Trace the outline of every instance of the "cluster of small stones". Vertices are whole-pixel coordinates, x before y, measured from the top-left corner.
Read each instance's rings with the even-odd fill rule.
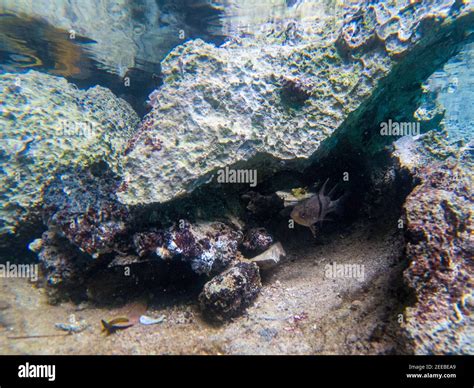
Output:
[[[201,185],[210,181],[216,170],[239,162],[246,163],[263,152],[269,159],[287,161],[301,160],[302,164],[316,152],[320,146],[373,92],[379,80],[386,76],[402,56],[422,42],[426,44],[444,24],[451,23],[472,10],[467,4],[446,0],[435,3],[415,2],[407,5],[378,3],[354,2],[339,11],[346,14],[340,30],[332,18],[324,18],[309,24],[290,21],[279,31],[269,32],[268,37],[235,39],[218,48],[199,40],[189,41],[173,50],[163,62],[164,85],[153,93],[152,110],[143,120],[139,130],[131,141],[125,160],[124,179],[128,188],[119,195],[121,201],[128,204],[141,204],[165,202],[190,192]],[[287,166],[282,163],[267,170],[259,168],[259,176],[263,177]]]
[[[472,160],[461,154],[446,157],[443,162],[431,154],[421,142],[411,142],[409,146],[401,143],[399,147],[405,148],[405,152],[396,152],[403,167],[408,169],[419,183],[407,198],[404,205],[404,216],[406,224],[406,254],[410,264],[404,273],[405,281],[415,294],[416,300],[414,305],[406,308],[402,326],[408,342],[415,354],[471,354],[474,350],[474,282],[472,262],[474,251],[472,240],[474,220],[473,211],[474,197],[472,193],[474,178]],[[416,158],[408,156],[416,153]]]
[[[164,268],[152,264],[183,263],[193,272],[215,283],[214,277],[225,271],[238,271],[244,283],[236,282],[228,286],[224,300],[210,292],[216,289],[207,287],[200,298],[203,309],[209,317],[215,315],[217,321],[237,316],[256,298],[260,282],[258,271],[243,271],[240,263],[245,260],[239,250],[242,245],[244,233],[239,227],[222,222],[201,222],[191,223],[183,219],[170,227],[143,225],[135,212],[117,200],[116,193],[120,182],[115,173],[103,165],[85,169],[78,169],[73,175],[59,171],[44,191],[43,218],[48,230],[30,245],[30,249],[37,252],[46,277],[51,302],[72,298],[90,297],[94,300],[104,298],[108,291],[116,292],[120,284],[129,286],[131,280],[117,275],[117,267],[130,267],[139,282],[145,264],[151,264],[149,271],[160,271]],[[261,252],[274,240],[264,228],[256,228],[246,232],[247,250]],[[103,274],[103,268],[109,268],[107,278]],[[146,279],[153,278],[153,274],[147,272]],[[156,273],[157,279],[162,274]],[[228,275],[220,275],[225,279]]]
[[[62,78],[32,71],[22,74],[7,73],[0,75],[0,124],[2,140],[0,163],[3,172],[0,177],[0,196],[2,200],[2,208],[0,212],[0,234],[15,233],[16,227],[31,216],[31,212],[43,203],[43,189],[52,181],[55,170],[63,168],[73,170],[77,167],[87,166],[102,160],[108,164],[113,171],[120,172],[120,159],[127,142],[138,123],[138,117],[130,106],[107,89],[99,86],[86,90],[80,90]]]

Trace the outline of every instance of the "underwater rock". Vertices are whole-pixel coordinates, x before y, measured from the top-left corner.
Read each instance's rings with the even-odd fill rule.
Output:
[[[128,140],[138,121],[137,115],[126,102],[116,97],[108,90],[98,86],[83,91],[68,83],[65,79],[33,71],[22,74],[14,74],[8,73],[0,75],[0,124],[3,146],[1,152],[0,165],[3,171],[0,178],[0,194],[3,204],[0,214],[0,235],[6,233],[14,233],[19,223],[27,220],[42,203],[42,190],[53,180],[55,170],[87,166],[104,160],[114,172],[120,171],[120,156]]]
[[[43,211],[46,224],[50,230],[55,230],[80,249],[93,257],[97,257],[101,254],[112,252],[120,252],[128,247],[127,234],[131,221],[131,216],[127,208],[117,200],[115,193],[120,183],[116,176],[107,169],[98,172],[97,177],[89,169],[75,171],[73,174],[58,172],[55,178],[44,190],[44,198]]]
[[[253,255],[258,254],[268,249],[273,242],[273,238],[265,228],[252,228],[246,233],[242,242],[242,247],[245,253]]]
[[[149,231],[139,232],[133,235],[133,242],[135,250],[140,257],[144,257],[155,253],[158,247],[164,245],[164,233],[156,230],[151,230]]]
[[[368,6],[365,1],[353,2],[340,10],[347,14],[340,31],[332,18],[317,20],[312,31],[307,24],[291,23],[292,35],[301,37],[291,44],[284,39],[289,23],[265,38],[243,37],[217,48],[200,40],[193,40],[175,48],[162,63],[165,84],[155,91],[153,109],[143,120],[138,131],[130,142],[124,162],[124,180],[127,188],[118,195],[125,204],[144,204],[168,201],[185,194],[210,181],[218,169],[235,165],[241,168],[258,168],[259,181],[280,170],[304,168],[326,140],[342,125],[352,112],[363,107],[378,85],[404,59],[400,56],[420,46],[425,48],[439,39],[463,17],[472,13],[473,8],[454,0],[445,0],[436,5],[414,2],[407,6],[397,3],[389,6],[382,3]],[[324,144],[328,147],[338,144],[336,140]],[[289,85],[281,80],[291,80]]]
[[[84,282],[84,275],[87,267],[90,262],[90,257],[78,250],[65,239],[61,237],[56,233],[51,231],[43,232],[41,249],[38,254],[38,259],[42,266],[44,275],[47,282],[47,288],[49,300],[52,304],[69,298],[75,299],[82,296],[80,288]]]
[[[403,148],[403,144],[398,145],[401,164],[411,168],[411,172],[419,183],[406,199],[404,206],[404,214],[406,225],[406,254],[410,264],[404,273],[404,280],[414,292],[416,299],[415,304],[406,308],[404,322],[402,326],[408,342],[415,354],[471,354],[474,350],[474,321],[473,314],[474,280],[472,268],[472,258],[474,254],[472,239],[474,219],[473,214],[474,197],[472,191],[474,180],[472,159],[464,158],[460,155],[443,159],[436,158],[423,146],[423,141],[430,144],[429,139],[416,142],[409,142],[407,148]],[[418,158],[408,156],[418,150]],[[442,142],[435,145],[439,152]]]
[[[221,322],[237,316],[243,313],[246,308],[254,301],[261,289],[261,284],[258,266],[254,263],[246,262],[242,261],[206,283],[203,290],[199,296],[199,300],[202,311],[209,319]]]
[[[242,233],[220,222],[190,224],[186,222],[182,222],[181,226],[175,226],[166,232],[163,239],[164,243],[156,248],[156,252],[158,256],[165,260],[178,259],[190,263],[192,270],[198,274],[203,274],[210,275],[220,273],[230,265],[236,258],[238,245],[242,239]]]
[[[254,217],[259,220],[264,220],[270,218],[275,215],[279,213],[284,207],[284,201],[277,194],[263,195],[257,192],[250,191],[242,195],[242,199],[247,203],[246,208],[252,215]]]

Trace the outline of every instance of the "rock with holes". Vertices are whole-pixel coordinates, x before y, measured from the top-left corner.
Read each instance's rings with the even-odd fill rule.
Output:
[[[244,261],[238,263],[221,274],[215,277],[205,284],[204,288],[199,297],[200,306],[204,313],[209,319],[221,322],[237,316],[243,313],[248,306],[254,301],[261,289],[261,284],[258,266],[254,263]]]
[[[391,3],[381,2],[367,5],[366,1],[354,1],[342,6],[322,3],[314,10],[320,17],[282,23],[264,35],[236,38],[219,47],[197,40],[191,40],[173,50],[162,63],[165,84],[152,93],[152,110],[144,119],[126,150],[124,177],[127,189],[119,194],[121,201],[128,204],[141,204],[166,202],[190,192],[202,185],[216,182],[215,176],[219,169],[230,166],[241,169],[258,169],[258,182],[277,171],[303,168],[317,152],[338,144],[336,140],[322,143],[353,118],[350,114],[361,110],[377,89],[378,83],[396,69],[398,64],[417,50],[428,47],[457,27],[461,31],[466,28],[474,9],[468,4],[454,0],[431,2]],[[431,66],[432,58],[425,66]]]
[[[0,211],[0,235],[15,232],[19,224],[30,218],[33,212],[41,206],[43,199],[43,190],[54,178],[54,172],[60,169],[73,171],[77,167],[91,166],[99,161],[105,162],[114,172],[119,172],[121,155],[138,121],[138,117],[128,103],[118,98],[108,89],[98,86],[85,90],[80,90],[65,79],[33,71],[21,74],[7,73],[0,75],[0,130],[3,143],[0,158],[0,166],[3,172],[0,177],[0,195],[2,199],[2,207]]]
[[[189,263],[193,271],[198,274],[213,275],[217,274],[221,272],[237,259],[237,249],[242,239],[242,233],[234,228],[220,222],[204,222],[192,224],[183,221],[183,224],[169,228],[167,231],[163,232],[162,238],[156,246],[156,254],[162,259],[166,261],[171,260],[180,260]]]
[[[409,169],[420,182],[406,199],[404,206],[404,214],[406,225],[406,253],[409,263],[404,273],[404,280],[414,292],[416,299],[414,304],[406,308],[402,327],[409,347],[415,354],[472,354],[474,350],[474,274],[472,262],[474,255],[474,246],[472,238],[474,231],[474,197],[472,193],[474,179],[472,158],[458,149],[458,153],[443,161],[433,156],[421,142],[398,143],[398,156],[402,165]],[[445,147],[444,154],[450,154],[449,147]],[[417,158],[411,155],[418,149]],[[436,148],[441,152],[438,140]]]

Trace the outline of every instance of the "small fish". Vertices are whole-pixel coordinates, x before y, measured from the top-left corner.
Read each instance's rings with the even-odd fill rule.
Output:
[[[107,335],[113,334],[114,333],[119,330],[123,330],[133,326],[133,323],[128,323],[130,322],[128,318],[123,317],[119,317],[113,319],[109,321],[101,320],[102,325],[103,327],[102,331],[107,333]]]
[[[321,225],[323,221],[327,220],[327,215],[337,210],[337,207],[342,197],[334,201],[330,198],[336,189],[337,185],[332,188],[329,193],[325,194],[325,189],[329,179],[327,179],[319,192],[315,195],[294,207],[290,215],[291,218],[298,224],[309,227],[313,235],[316,236],[316,224],[318,223]]]

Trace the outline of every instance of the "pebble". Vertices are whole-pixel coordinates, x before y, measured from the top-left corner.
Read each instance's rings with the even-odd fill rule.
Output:
[[[0,300],[0,311],[3,310],[5,310],[9,308],[10,306],[11,305],[7,302],[2,300]]]
[[[41,251],[43,244],[43,240],[40,238],[33,240],[28,246],[28,249],[33,252],[37,253]]]

